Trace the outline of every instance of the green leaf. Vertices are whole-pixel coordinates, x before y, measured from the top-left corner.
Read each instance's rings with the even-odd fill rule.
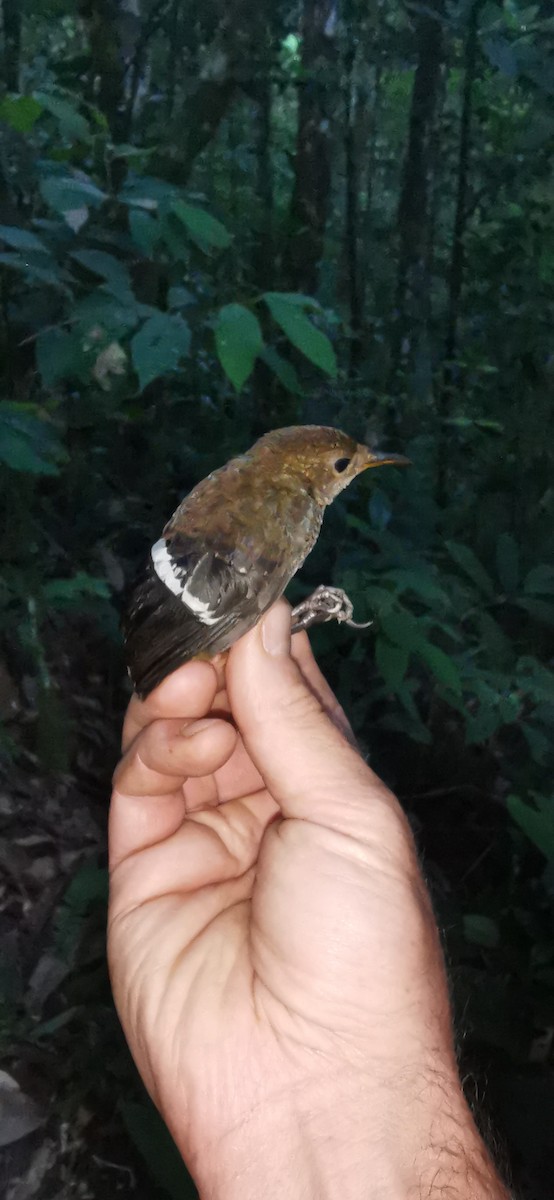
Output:
[[[225,249],[230,245],[232,238],[225,226],[218,220],[201,208],[187,203],[181,200],[175,200],[171,206],[171,211],[185,227],[189,235],[201,249],[205,250],[210,248]]]
[[[509,595],[513,594],[517,589],[519,581],[519,549],[511,534],[504,532],[498,538],[496,549],[496,564],[499,579],[504,590]]]
[[[134,298],[130,295],[120,302],[112,292],[100,286],[84,297],[72,308],[71,315],[72,324],[79,327],[85,337],[95,326],[99,326],[108,333],[119,336],[135,328],[139,322],[141,307],[134,302]]]
[[[404,648],[409,651],[419,651],[424,641],[416,619],[404,609],[396,608],[388,612],[381,613],[379,619],[380,627],[390,641],[396,645]]]
[[[46,604],[50,607],[64,610],[70,608],[79,607],[83,599],[90,597],[108,599],[110,595],[109,588],[105,580],[96,578],[84,572],[80,571],[70,578],[50,580],[42,587],[42,595]]]
[[[462,684],[459,669],[451,658],[437,646],[427,641],[423,640],[417,648],[417,653],[427,663],[438,682],[450,689],[459,695],[462,690]]]
[[[468,745],[485,744],[493,734],[502,726],[503,722],[494,704],[487,705],[482,700],[476,713],[466,713],[466,730],[465,737]]]
[[[109,289],[113,295],[123,303],[132,304],[134,299],[132,291],[131,278],[127,267],[115,257],[103,251],[93,249],[85,250],[72,251],[71,257],[88,270],[106,280]]]
[[[285,359],[272,346],[265,346],[260,355],[261,358],[277,377],[284,388],[288,391],[296,395],[303,395],[303,391],[298,374],[294,366]]]
[[[220,309],[215,328],[215,337],[217,354],[224,371],[237,391],[241,389],[253,370],[256,358],[263,347],[262,331],[257,317],[241,304],[229,304]]]
[[[418,570],[414,569],[396,568],[386,572],[386,579],[394,582],[397,586],[397,592],[410,591],[429,601],[437,601],[446,608],[450,606],[450,600],[446,593],[435,581],[429,570],[424,569]]]
[[[36,362],[44,388],[52,388],[59,381],[79,374],[84,361],[83,351],[78,341],[69,334],[59,329],[45,331],[40,334],[36,342]]]
[[[286,293],[268,293],[263,296],[273,318],[294,346],[312,363],[334,379],[337,372],[337,366],[335,352],[327,336],[313,325],[298,305],[291,302]]]
[[[49,423],[27,409],[23,409],[15,403],[8,402],[0,405],[0,461],[15,471],[35,475],[55,475],[59,473],[58,463],[64,456],[64,450],[56,431]]]
[[[551,756],[551,738],[548,737],[541,731],[528,723],[524,722],[519,725],[528,744],[532,759],[542,765],[547,765]]]
[[[445,545],[451,556],[460,568],[487,597],[493,599],[495,592],[494,586],[491,578],[474,553],[468,546],[452,541],[446,541]]]
[[[383,677],[388,688],[395,693],[401,685],[409,665],[410,652],[407,648],[395,645],[385,637],[377,636],[375,651],[375,657],[377,668]]]
[[[91,908],[105,909],[108,898],[108,874],[106,869],[89,864],[80,867],[74,876],[64,894],[62,904],[56,916],[54,944],[56,952],[65,963],[70,963],[83,933],[85,917]]]
[[[509,795],[507,799],[507,807],[512,818],[520,827],[529,839],[544,855],[549,861],[554,862],[554,797],[533,795],[538,807],[534,808],[524,802],[517,795]]]
[[[0,254],[0,264],[16,271],[24,275],[29,279],[35,280],[64,292],[69,291],[57,271],[41,265],[30,261],[29,251],[24,258],[14,252]]]
[[[527,594],[541,594],[554,595],[554,567],[547,564],[541,564],[530,570],[524,582],[524,592]]]
[[[59,97],[49,92],[35,92],[35,98],[45,111],[49,112],[58,122],[61,135],[68,140],[86,141],[90,136],[90,130],[88,122],[68,100]]]
[[[42,111],[42,105],[32,96],[28,95],[6,96],[0,104],[0,120],[4,122],[17,132],[22,133],[27,133],[31,131]]]
[[[278,293],[266,293],[264,298],[267,299],[268,296],[275,296],[293,306],[303,308],[309,308],[315,311],[321,311],[321,304],[313,297],[305,294],[293,292],[280,292]]]
[[[133,365],[139,380],[140,392],[152,381],[167,372],[177,368],[180,360],[190,352],[190,329],[181,316],[159,312],[148,319],[134,336],[131,342],[131,353]]]
[[[171,1200],[195,1200],[197,1192],[186,1170],[183,1160],[174,1143],[162,1119],[152,1104],[142,1104],[126,1102],[122,1106],[123,1119],[128,1133],[144,1160],[153,1179]]]
[[[533,618],[541,623],[550,625],[554,625],[554,604],[540,599],[530,598],[518,598],[516,602],[518,607],[522,608]]]
[[[481,914],[466,914],[463,919],[464,936],[467,942],[480,946],[484,948],[493,949],[499,946],[500,934],[497,922],[488,916]]]
[[[40,181],[40,190],[44,200],[54,211],[63,215],[67,223],[71,224],[68,214],[87,207],[99,208],[107,198],[106,194],[88,180],[67,175],[50,175]]]
[[[0,225],[0,239],[16,250],[36,252],[44,254],[48,254],[49,250],[39,238],[31,232],[18,226],[8,226]]]
[[[136,208],[129,211],[129,227],[132,239],[135,244],[147,257],[151,257],[154,248],[161,237],[161,230],[158,220],[142,209]]]

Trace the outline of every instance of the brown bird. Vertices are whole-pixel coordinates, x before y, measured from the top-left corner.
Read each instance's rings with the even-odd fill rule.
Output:
[[[262,615],[280,596],[316,542],[326,506],[364,469],[388,464],[405,465],[410,461],[401,455],[377,453],[336,429],[318,426],[295,426],[266,433],[252,448],[203,479],[180,504],[152,548],[146,568],[133,593],[123,624],[130,675],[138,695],[144,698],[168,674],[193,657],[211,657],[227,648],[256,624]],[[341,589],[321,587],[293,611],[293,631],[315,623],[336,618],[353,626],[351,602]]]

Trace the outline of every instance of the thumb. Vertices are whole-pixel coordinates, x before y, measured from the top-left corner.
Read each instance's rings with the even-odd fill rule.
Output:
[[[227,686],[231,708],[247,749],[266,785],[285,816],[311,820],[359,836],[367,822],[371,798],[388,797],[387,790],[325,712],[291,655],[291,615],[289,606],[282,601],[272,607],[259,624],[232,647],[226,669]]]

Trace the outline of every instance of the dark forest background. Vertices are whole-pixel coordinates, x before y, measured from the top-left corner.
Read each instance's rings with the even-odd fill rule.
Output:
[[[0,490],[3,578],[0,587],[0,1043],[0,1178],[8,1198],[193,1196],[194,1190],[136,1080],[111,1005],[104,960],[105,820],[121,715],[128,696],[118,628],[123,589],[178,499],[202,476],[271,427],[306,422],[332,424],[414,460],[411,470],[371,473],[330,510],[318,547],[290,591],[294,600],[322,580],[343,585],[373,629],[362,635],[330,626],[313,636],[317,652],[375,766],[398,792],[413,821],[444,936],[456,1012],[462,1072],[480,1121],[519,1198],[553,1197],[554,813],[549,735],[554,715],[554,683],[549,667],[554,606],[552,450],[554,377],[554,17],[549,0],[341,0],[3,0],[0,4]]]

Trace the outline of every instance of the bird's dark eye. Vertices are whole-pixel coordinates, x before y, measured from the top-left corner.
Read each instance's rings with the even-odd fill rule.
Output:
[[[347,468],[350,463],[351,459],[347,457],[337,459],[334,464],[334,468],[337,473],[342,473]]]

